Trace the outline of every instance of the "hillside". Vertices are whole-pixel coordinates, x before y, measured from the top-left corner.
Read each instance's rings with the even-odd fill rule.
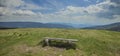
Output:
[[[21,29],[8,29],[0,30],[0,56],[120,56],[120,32],[111,31],[101,30],[93,30],[77,29],[59,29],[53,28],[55,29],[41,28],[25,28]],[[50,46],[44,47],[42,47],[40,43],[41,41],[44,37],[52,37],[67,38],[78,39],[79,41],[77,43],[77,49],[75,50],[71,49],[67,50],[63,48],[53,47],[48,47]]]
[[[0,22],[0,28],[72,28],[72,26],[62,24],[54,23],[46,23],[32,22]]]
[[[97,29],[106,30],[119,31],[120,31],[120,22],[116,22],[118,23],[114,23],[106,25],[97,26],[91,27],[87,27],[83,29]]]

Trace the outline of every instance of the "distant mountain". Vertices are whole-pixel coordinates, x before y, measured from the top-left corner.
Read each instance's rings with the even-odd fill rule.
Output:
[[[57,24],[68,25],[73,27],[74,28],[79,28],[77,29],[87,27],[95,26],[97,25],[85,24],[80,24],[68,23],[55,23]]]
[[[74,28],[71,26],[62,24],[52,23],[45,23],[31,22],[0,22],[0,28]]]
[[[106,25],[97,26],[91,27],[87,27],[83,29],[97,29],[106,30],[119,31],[120,31],[120,22],[116,22],[118,23],[114,23]]]
[[[81,28],[94,26],[96,25],[84,24],[71,24],[71,26],[73,26],[75,28]]]

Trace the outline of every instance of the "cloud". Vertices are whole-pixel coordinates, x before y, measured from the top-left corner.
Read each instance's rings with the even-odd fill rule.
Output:
[[[15,15],[35,15],[37,14],[29,10],[17,10],[13,12],[11,12]]]
[[[11,15],[13,10],[11,11],[12,10],[6,7],[0,7],[0,15],[4,15],[2,16],[7,15]]]
[[[12,9],[22,9],[26,10],[24,9],[29,10],[41,10],[46,8],[44,8],[39,6],[33,3],[28,3],[23,0],[0,0],[0,7],[6,7]]]
[[[90,24],[105,24],[117,22],[120,22],[120,16],[119,18],[120,15],[116,13],[120,13],[119,12],[115,12],[115,10],[112,10],[111,12],[110,6],[113,6],[117,8],[118,9],[119,9],[118,6],[120,6],[115,3],[110,1],[111,0],[107,0],[105,1],[94,5],[90,5],[86,7],[81,7],[71,6],[67,6],[66,8],[59,11],[50,16],[47,17],[49,18],[53,18],[51,19],[56,18],[55,20],[60,21],[62,20],[62,23],[64,21],[72,23],[81,23],[85,24],[83,23]],[[113,13],[115,14],[112,14]]]
[[[91,5],[87,7],[80,7],[70,6],[66,6],[68,7],[64,9],[56,13],[58,13],[59,14],[66,15],[69,14],[67,15],[76,14],[82,15],[89,14],[94,14],[102,12],[107,11],[107,9],[104,9],[102,5],[98,4],[94,5]]]
[[[21,0],[0,0],[0,5],[6,7],[17,7],[23,5],[25,3]]]
[[[120,0],[110,0],[110,1],[120,5]]]
[[[23,9],[16,10],[15,8],[15,10],[4,7],[0,7],[0,15],[4,16],[9,15],[21,16],[25,15],[23,16],[27,15],[25,16],[33,15],[31,16],[39,15],[41,13],[36,13],[30,10],[21,10]]]
[[[49,22],[58,22],[71,23],[86,24],[105,24],[117,22],[120,22],[120,12],[118,12],[119,10],[120,9],[118,4],[120,3],[116,2],[115,2],[111,0],[106,0],[97,4],[93,4],[88,6],[82,7],[78,6],[74,6],[70,5],[64,8],[60,8],[60,9],[56,11],[58,12],[47,13],[49,14],[45,13],[44,14],[39,11],[35,12],[32,10],[39,10],[44,9],[42,10],[47,9],[42,7],[41,7],[33,3],[28,3],[23,0],[18,0],[19,2],[19,3],[15,0],[17,2],[13,4],[10,3],[12,2],[8,3],[10,2],[6,2],[10,5],[6,5],[6,3],[4,6],[4,2],[3,4],[0,3],[0,21],[25,21],[40,22],[48,23]],[[57,3],[57,2],[50,2],[48,2],[52,4],[58,6],[56,5]],[[0,0],[0,2],[3,1],[3,2],[7,1],[7,0]],[[11,1],[13,0],[8,0],[10,1]],[[54,4],[52,3],[56,3]],[[62,4],[61,6],[63,6]],[[15,5],[16,4],[18,5]]]
[[[36,13],[32,11],[35,10],[39,10],[46,9],[44,8],[32,3],[27,3],[23,0],[0,0],[0,13],[1,17],[3,15],[19,15],[17,16],[22,15],[28,15],[26,16],[30,15],[34,15],[33,16],[38,14],[41,12]]]
[[[113,0],[106,0],[103,2],[98,4],[98,6],[100,6],[104,8],[105,9],[107,9],[107,11],[98,13],[99,14],[95,14],[99,17],[101,17],[110,19],[114,19],[113,16],[113,15],[117,14],[120,15],[120,11],[119,13],[120,8],[120,4],[116,4],[118,3],[111,1]]]

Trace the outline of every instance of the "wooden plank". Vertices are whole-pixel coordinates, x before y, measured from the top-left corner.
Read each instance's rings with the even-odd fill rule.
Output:
[[[75,39],[70,39],[58,38],[50,38],[47,37],[44,39],[48,39],[48,41],[51,40],[57,40],[68,41],[77,42],[79,40]]]
[[[45,37],[44,40],[46,45],[49,46],[50,44],[49,40],[50,41],[54,40],[52,41],[56,40],[54,41],[59,41],[64,42],[64,41],[69,44],[74,44],[72,43],[76,44],[73,42],[77,42],[79,40],[75,39],[69,39],[59,38],[55,38]],[[58,44],[59,46],[59,43]]]

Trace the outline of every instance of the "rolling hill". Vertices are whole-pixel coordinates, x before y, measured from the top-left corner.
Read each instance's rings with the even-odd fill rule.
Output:
[[[106,30],[119,31],[120,31],[120,22],[116,23],[114,23],[106,25],[96,26],[90,27],[86,27],[83,29],[95,29]]]
[[[0,22],[0,28],[72,28],[72,26],[62,24],[54,23],[45,23],[31,22]]]
[[[77,29],[61,29],[51,28],[53,29],[47,28],[20,28],[22,29],[18,28],[20,29],[10,29],[2,30],[1,28],[0,33],[0,56],[120,56],[120,32],[111,31],[103,30],[93,30]],[[43,46],[39,43],[44,39],[44,37],[62,38],[71,39],[75,39],[80,40],[75,44],[77,44],[77,48],[76,50],[72,49],[66,50],[65,48],[53,47],[48,46],[44,47],[41,47]]]

